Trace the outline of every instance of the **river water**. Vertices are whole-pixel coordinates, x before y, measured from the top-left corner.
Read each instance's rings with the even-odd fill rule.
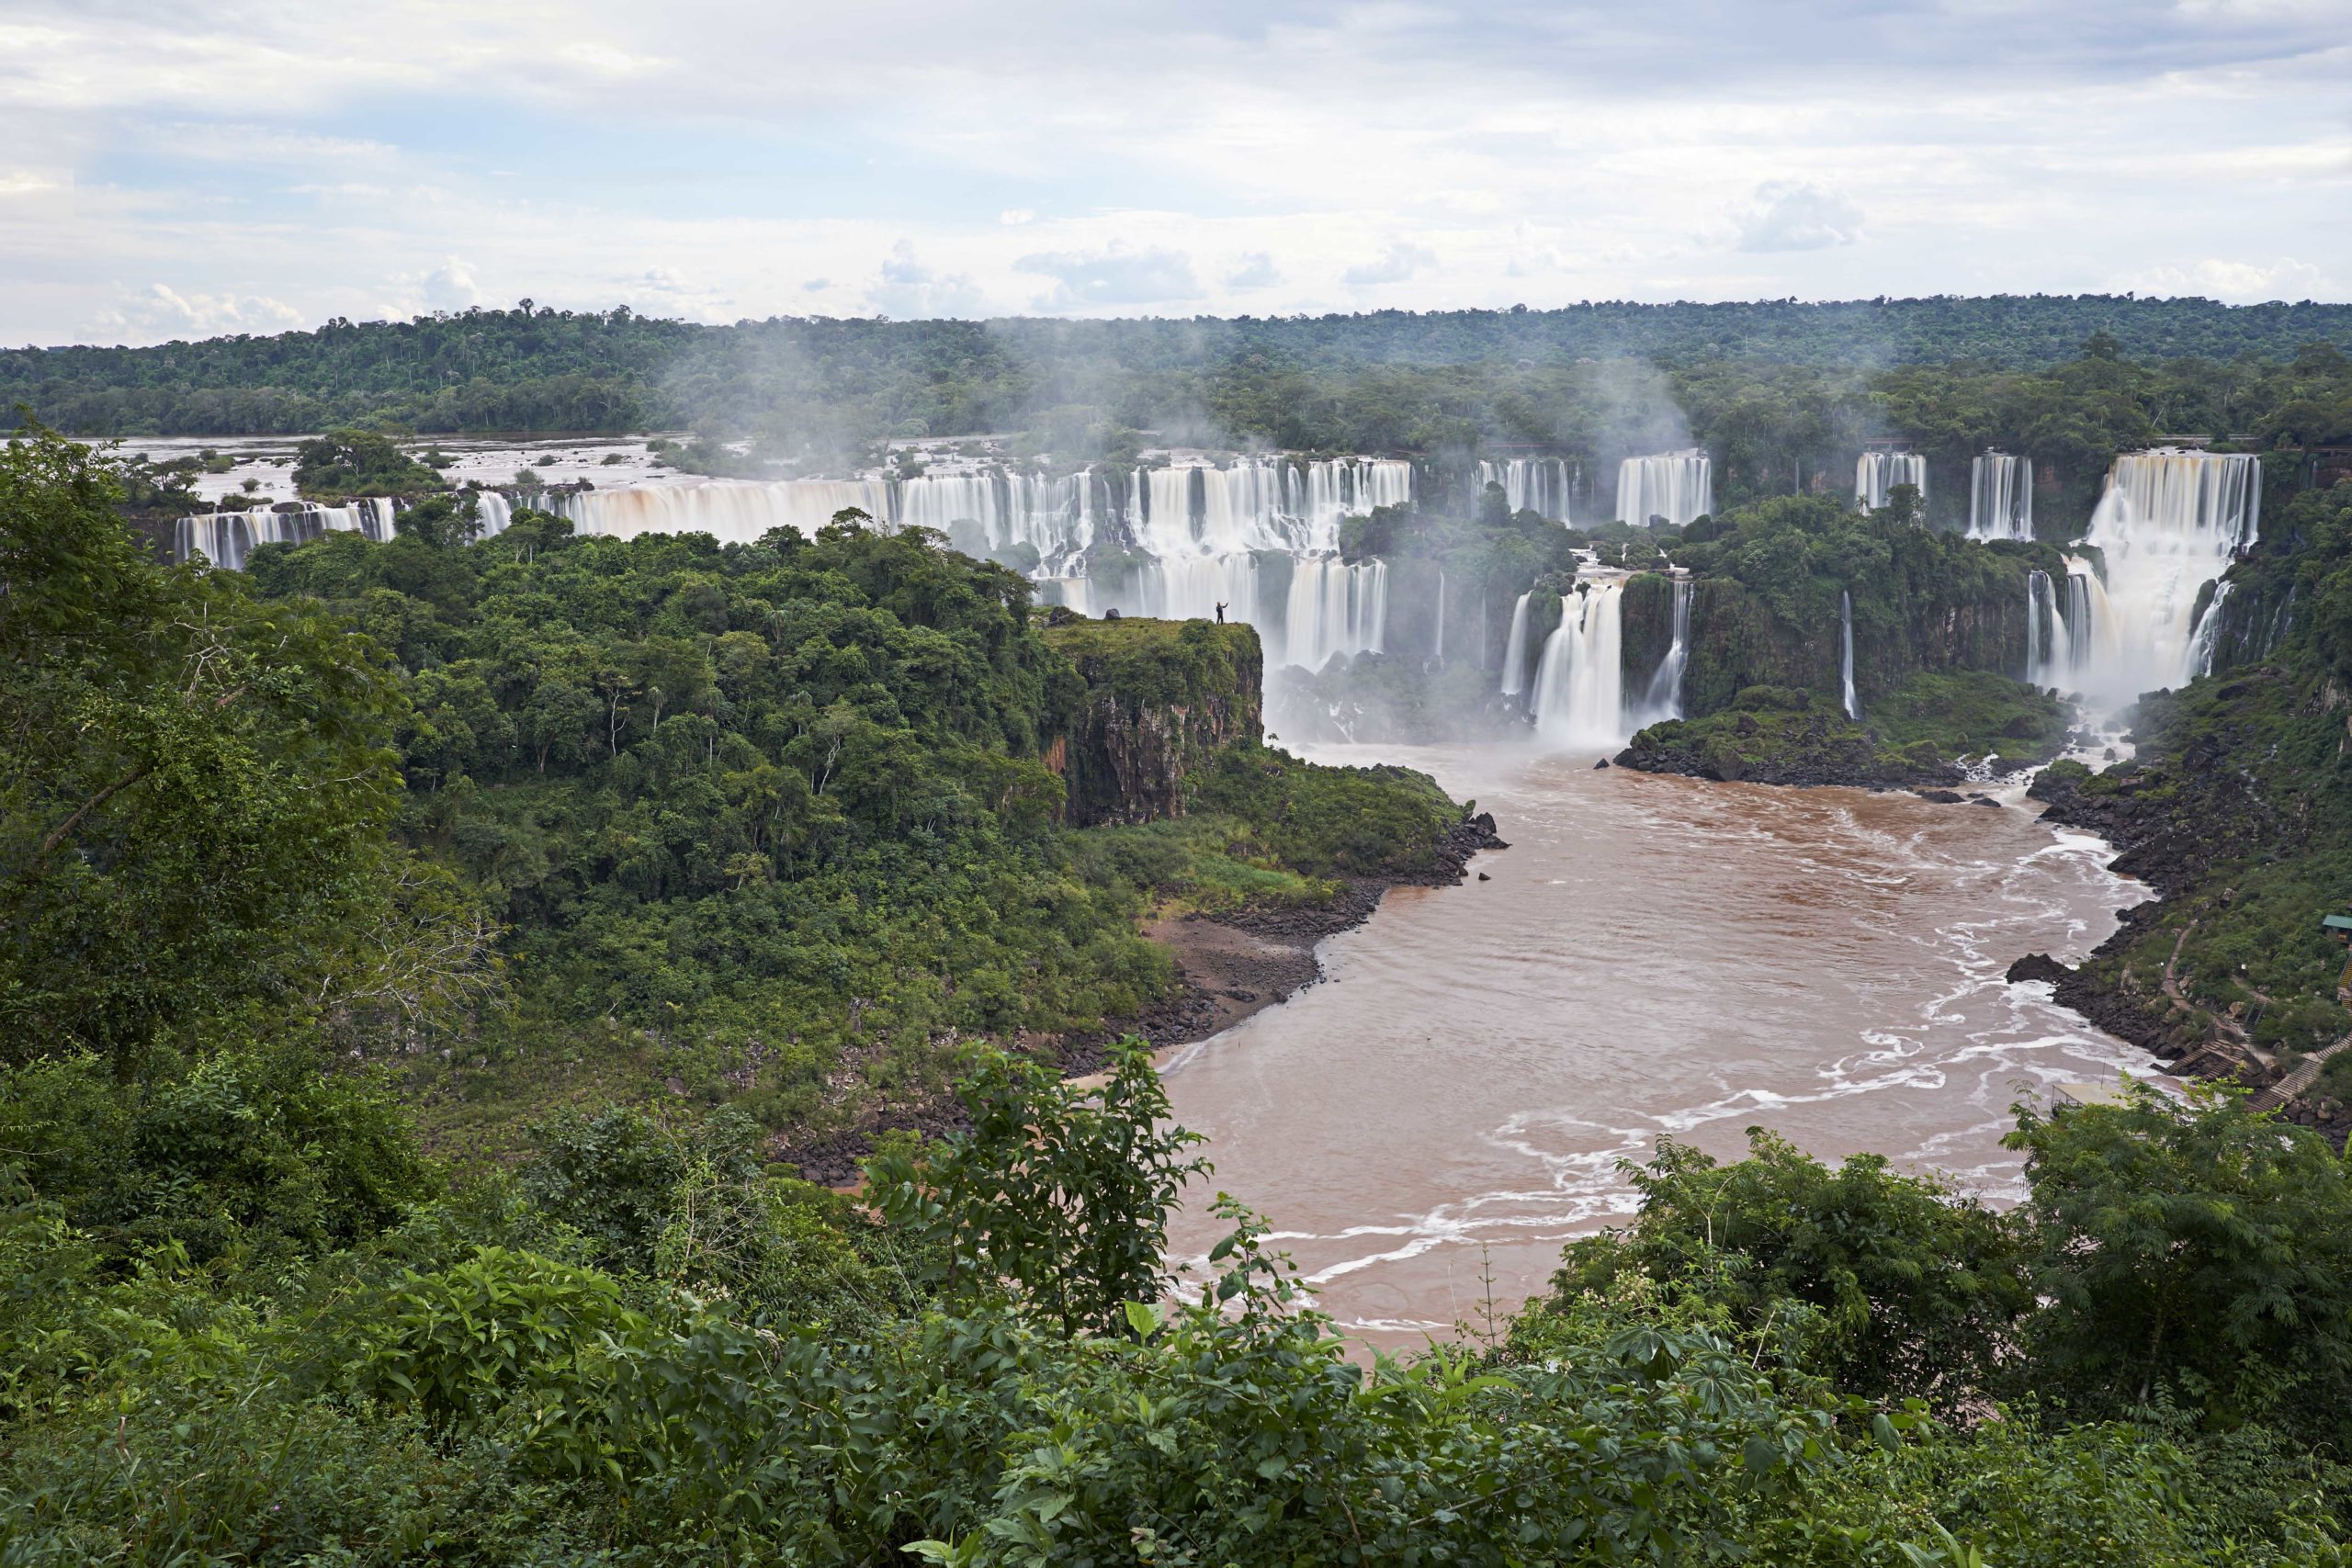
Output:
[[[1994,791],[2003,808],[1929,804],[1906,795],[1718,784],[1593,768],[1593,756],[1544,756],[1515,747],[1320,748],[1317,761],[1404,761],[1494,813],[1510,848],[1477,859],[1491,881],[1391,891],[1373,920],[1324,944],[1325,981],[1173,1057],[1164,1069],[1177,1119],[1209,1136],[1215,1184],[1261,1212],[1345,1331],[1379,1345],[1412,1345],[1544,1290],[1564,1241],[1614,1223],[1633,1207],[1619,1161],[1646,1158],[1663,1135],[1737,1158],[1749,1126],[1771,1127],[1824,1159],[1875,1150],[1997,1201],[2021,1193],[2019,1160],[1999,1146],[2014,1101],[2066,1081],[2108,1081],[2153,1063],[2051,1001],[2047,985],[2007,985],[2008,963],[2030,951],[2078,961],[2146,891],[2102,869],[2109,852],[2098,840],[2041,824],[2018,789]],[[1197,1188],[1170,1231],[1173,1256],[1198,1259],[1223,1231]]]

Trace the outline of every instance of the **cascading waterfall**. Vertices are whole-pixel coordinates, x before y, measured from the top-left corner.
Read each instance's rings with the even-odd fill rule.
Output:
[[[1336,656],[1384,650],[1387,570],[1385,563],[1377,559],[1351,565],[1331,558],[1314,558],[1295,563],[1284,616],[1283,662],[1318,670]]]
[[[479,490],[474,492],[479,537],[491,537],[503,533],[512,522],[512,505],[505,494],[494,490]]]
[[[2075,663],[2070,628],[2061,611],[2054,584],[2047,572],[2033,570],[2028,577],[2028,654],[2026,680],[2038,686],[2066,686],[2072,678]]]
[[[1533,703],[1538,737],[1554,745],[1580,750],[1607,749],[1622,744],[1626,736],[1622,663],[1622,581],[1587,584],[1563,600],[1563,623],[1545,642],[1536,676]]]
[[[894,520],[890,485],[881,479],[835,481],[802,480],[763,482],[716,480],[684,484],[547,492],[537,503],[571,520],[579,534],[627,538],[650,533],[706,532],[724,543],[750,544],[780,526],[811,536],[842,510],[855,509],[884,524]]]
[[[2203,588],[2224,572],[2236,553],[2256,538],[2261,476],[2254,455],[2162,450],[2118,457],[2085,539],[2102,553],[2105,605],[2098,605],[2090,658],[2081,662],[2084,691],[2112,705],[2129,701],[2143,691],[2181,684],[2193,675],[2194,605]]]
[[[1713,510],[1711,459],[1703,450],[1692,450],[1625,458],[1620,463],[1616,497],[1616,519],[1636,525],[1645,525],[1653,517],[1661,517],[1670,525],[1680,526]]]
[[[1849,718],[1858,721],[1860,716],[1853,671],[1854,663],[1850,593],[1841,590],[1841,673],[1843,705]]]
[[[2222,605],[2234,584],[2225,577],[2217,582],[2213,596],[2198,625],[2191,643],[2189,673],[2192,678],[2209,675],[2213,671],[2222,622]]]
[[[1672,582],[1671,631],[1669,648],[1654,671],[1645,694],[1636,728],[1684,716],[1682,685],[1688,657],[1690,609],[1695,585],[1689,578],[1678,578]]]
[[[1507,637],[1507,645],[1499,691],[1502,695],[1517,695],[1523,690],[1530,617],[1532,590],[1520,595],[1516,601]]]
[[[1445,654],[1446,579],[1441,567],[1438,579],[1433,658],[1435,663],[1442,665]]]
[[[1571,524],[1572,471],[1568,459],[1556,458],[1514,458],[1499,461],[1480,460],[1476,472],[1480,494],[1489,483],[1499,484],[1504,490],[1507,503],[1513,513],[1528,509],[1549,520]]]
[[[1919,454],[1872,451],[1860,454],[1856,468],[1856,500],[1867,510],[1880,510],[1887,504],[1889,494],[1897,484],[1913,485],[1924,502],[1928,487],[1927,459]]]
[[[1969,536],[1978,539],[2030,539],[2033,536],[2032,513],[2032,464],[2027,457],[1987,451],[1972,461]]]
[[[199,554],[214,567],[243,570],[254,548],[264,544],[300,544],[331,532],[357,533],[375,542],[389,542],[396,533],[394,502],[386,498],[368,498],[334,508],[311,502],[285,502],[247,511],[218,511],[178,518],[175,529],[175,559],[185,563]]]

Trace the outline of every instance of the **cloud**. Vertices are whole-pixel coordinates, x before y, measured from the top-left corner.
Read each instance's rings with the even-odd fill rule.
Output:
[[[1755,187],[1756,206],[1738,217],[1739,250],[1761,253],[1816,250],[1854,243],[1862,221],[1861,209],[1842,197],[1808,183],[1771,181]]]
[[[262,296],[184,294],[158,282],[120,299],[116,306],[100,313],[96,324],[100,331],[126,334],[140,341],[281,331],[307,324],[303,312],[284,301]]]
[[[1014,270],[1056,278],[1057,288],[1036,302],[1039,310],[1057,311],[1121,305],[1144,305],[1195,299],[1201,294],[1187,254],[1161,248],[1136,250],[1115,240],[1104,251],[1024,254],[1013,263]]]
[[[422,280],[422,293],[428,303],[436,309],[456,310],[481,304],[484,298],[467,265],[456,256],[449,256],[441,265],[427,273]]]
[[[942,274],[918,261],[910,243],[902,239],[895,244],[865,295],[868,306],[879,313],[903,320],[980,316],[986,313],[980,291],[967,274]]]
[[[57,181],[29,171],[0,171],[0,197],[30,195],[57,188]]]
[[[1238,265],[1225,276],[1227,288],[1239,290],[1264,288],[1277,285],[1282,279],[1268,252],[1260,251],[1247,254],[1238,258]]]
[[[820,276],[805,280],[801,286],[803,292],[812,294],[821,292],[831,287],[831,281],[829,277]]]
[[[2111,287],[2162,296],[2199,296],[2234,303],[2341,298],[2341,292],[2318,265],[2282,256],[2267,264],[2215,258],[2148,269],[2120,279]]]
[[[1017,208],[1001,210],[999,215],[1000,225],[1008,227],[1026,225],[1034,221],[1037,216],[1034,209]]]
[[[1436,257],[1429,248],[1404,242],[1391,243],[1378,259],[1348,268],[1343,277],[1348,284],[1357,286],[1386,285],[1407,281],[1423,270],[1435,265]]]

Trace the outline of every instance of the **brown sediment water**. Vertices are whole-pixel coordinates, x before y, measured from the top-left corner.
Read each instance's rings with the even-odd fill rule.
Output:
[[[1620,1220],[1633,1206],[1619,1161],[1646,1158],[1662,1134],[1737,1158],[1750,1126],[1769,1127],[1825,1159],[1873,1150],[1997,1201],[2020,1193],[2019,1159],[1999,1145],[2018,1099],[2155,1064],[2051,1001],[2047,984],[2006,984],[2010,961],[2034,951],[2077,962],[2146,890],[2107,871],[2099,840],[2043,825],[2018,788],[1996,791],[2003,808],[1931,804],[1905,794],[1717,784],[1593,767],[1593,757],[1466,747],[1319,749],[1318,761],[1404,761],[1495,814],[1510,849],[1478,857],[1491,881],[1391,891],[1372,921],[1323,945],[1327,980],[1170,1058],[1164,1070],[1177,1119],[1209,1136],[1214,1184],[1261,1212],[1345,1331],[1379,1345],[1408,1346],[1481,1316],[1488,1293],[1500,1313],[1544,1289],[1565,1241]],[[1224,1230],[1196,1187],[1170,1231],[1174,1257],[1197,1261]]]

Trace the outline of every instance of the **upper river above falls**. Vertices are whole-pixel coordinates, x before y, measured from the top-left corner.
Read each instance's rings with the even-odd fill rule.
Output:
[[[1493,812],[1510,848],[1477,858],[1492,881],[1391,891],[1372,921],[1323,945],[1326,980],[1172,1058],[1164,1070],[1177,1119],[1209,1136],[1215,1186],[1264,1213],[1345,1333],[1403,1347],[1480,1315],[1489,1286],[1498,1314],[1544,1288],[1564,1241],[1611,1224],[1633,1207],[1620,1160],[1647,1158],[1662,1135],[1735,1159],[1758,1124],[1825,1158],[1874,1151],[1997,1201],[2021,1194],[2019,1160],[2000,1146],[2014,1101],[2060,1083],[2151,1071],[2153,1061],[2051,1001],[2047,985],[2004,982],[2011,960],[2035,951],[2078,962],[2146,890],[2105,870],[2100,840],[2043,824],[2013,787],[1998,810],[1851,790],[1716,784],[1592,766],[1593,759],[1504,747],[1321,748],[1317,761],[1402,761]],[[1197,1185],[1171,1227],[1172,1256],[1198,1259],[1222,1230]]]

